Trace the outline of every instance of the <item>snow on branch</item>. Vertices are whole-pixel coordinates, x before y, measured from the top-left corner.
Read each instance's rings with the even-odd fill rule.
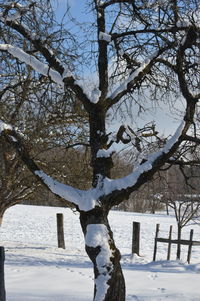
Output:
[[[48,65],[42,62],[38,59],[32,55],[28,54],[20,48],[13,46],[9,44],[0,44],[0,50],[5,51],[6,51],[16,58],[28,65],[32,67],[34,70],[43,75],[51,78],[51,80],[58,84],[63,88],[65,84],[70,86],[76,93],[78,89],[78,91],[79,95],[78,95],[81,100],[85,99],[90,102],[97,103],[99,99],[100,93],[97,89],[92,91],[91,95],[87,95],[90,93],[87,93],[86,89],[80,82],[75,80],[72,75],[71,72],[67,71],[67,69],[63,67],[65,71],[61,74],[57,71],[53,69]]]
[[[111,275],[111,273],[113,269],[113,264],[111,260],[112,256],[113,258],[112,250],[111,250],[108,242],[110,238],[109,235],[107,227],[103,224],[91,224],[87,226],[85,238],[85,242],[87,246],[95,248],[100,247],[100,251],[97,256],[96,258],[97,266],[99,273],[98,277],[95,279],[96,289],[96,293],[94,301],[99,301],[104,300],[106,294],[109,287],[108,282],[108,281],[111,277],[110,276],[107,272],[109,270]]]
[[[175,133],[167,142],[164,147],[157,152],[152,153],[148,155],[145,159],[144,163],[137,165],[133,172],[129,175],[125,177],[118,179],[114,179],[105,178],[103,181],[103,188],[98,187],[87,190],[81,190],[65,184],[59,182],[43,172],[35,163],[29,156],[19,136],[15,132],[12,127],[0,120],[0,133],[5,132],[3,133],[9,137],[10,144],[11,142],[16,148],[21,158],[30,170],[33,173],[46,185],[51,192],[71,203],[77,206],[79,210],[84,211],[89,211],[102,204],[99,202],[100,198],[110,194],[115,191],[119,191],[124,190],[137,184],[137,182],[142,175],[146,172],[150,171],[154,168],[155,162],[165,156],[165,154],[168,154],[173,147],[178,141],[181,136],[186,124],[185,124],[184,120],[180,125]],[[98,155],[99,156],[103,155],[100,152]]]
[[[29,155],[24,143],[22,134],[18,134],[12,126],[0,120],[0,135],[4,135],[9,143],[14,146],[18,154],[21,159],[33,174],[53,193],[62,198],[68,202],[77,206],[79,210],[86,211],[92,210],[95,206],[99,206],[98,200],[99,198],[99,190],[92,189],[86,190],[81,190],[65,184],[59,182],[43,172]]]
[[[104,32],[100,32],[99,35],[99,40],[103,40],[107,42],[108,43],[112,42],[111,41],[111,35],[109,35],[109,34]]]
[[[35,3],[33,2],[31,3],[27,6],[23,6],[19,3],[15,2],[10,2],[6,3],[0,4],[0,7],[4,9],[4,11],[1,15],[0,13],[0,19],[4,21],[4,20],[9,21],[14,21],[20,18],[24,12],[27,12]],[[11,10],[13,12],[10,14],[9,14]],[[13,10],[15,10],[14,14],[13,11]]]
[[[26,64],[31,66],[34,70],[41,74],[45,76],[49,76],[54,82],[60,84],[58,85],[64,86],[63,79],[63,77],[56,71],[52,69],[46,64],[43,63],[39,60],[33,56],[28,54],[21,49],[17,47],[13,46],[9,44],[0,44],[0,50],[5,51],[6,51],[12,55],[14,57],[18,59],[22,62],[26,63]]]
[[[88,190],[86,191],[77,189],[71,186],[64,184],[61,183],[49,176],[42,171],[40,170],[36,170],[35,173],[38,177],[42,179],[42,180],[51,191],[53,193],[64,199],[69,202],[74,204],[77,205],[80,210],[84,211],[88,211],[92,209],[96,206],[98,205],[95,194],[96,194],[95,190]]]
[[[114,180],[107,178],[104,179],[104,195],[106,195],[110,194],[114,191],[118,190],[119,191],[123,189],[126,189],[135,185],[142,174],[146,172],[151,171],[153,168],[154,163],[164,155],[168,153],[169,153],[172,148],[178,141],[179,137],[180,137],[185,126],[185,122],[183,121],[177,129],[175,133],[167,142],[164,147],[159,150],[159,151],[149,154],[145,159],[144,163],[137,165],[133,172],[127,176],[119,179],[114,179]]]
[[[0,134],[5,130],[10,129],[8,130],[12,130],[12,126],[8,124],[1,120],[0,121]]]
[[[114,92],[110,93],[112,94],[108,96],[108,98],[113,99],[118,95],[124,91],[128,90],[127,89],[128,84],[135,80],[139,73],[143,72],[148,65],[158,56],[158,52],[157,51],[143,61],[140,66],[134,72],[129,75],[127,79],[124,80],[122,84],[115,89]]]

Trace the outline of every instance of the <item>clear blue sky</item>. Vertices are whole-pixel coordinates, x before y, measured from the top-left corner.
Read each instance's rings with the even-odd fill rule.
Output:
[[[157,110],[150,109],[151,105],[149,105],[149,110],[146,111],[141,118],[136,117],[138,125],[142,127],[145,123],[150,121],[155,120],[157,127],[158,131],[166,135],[173,134],[179,124],[180,120],[175,120],[177,116],[172,116],[172,112],[170,112],[169,107],[165,105],[161,105]],[[71,10],[70,10],[73,17],[77,19],[77,21],[81,23],[83,22],[87,22],[91,20],[91,16],[90,16],[87,8],[86,7],[86,0],[51,0],[55,8],[56,16],[57,14],[58,19],[62,18],[67,9],[68,5],[70,6]],[[181,103],[177,103],[177,109],[182,107]],[[130,124],[130,120],[128,117],[126,122]]]
[[[67,9],[67,8],[69,5],[71,9],[70,10],[73,17],[78,18],[76,19],[80,22],[88,21],[88,14],[89,13],[85,14],[85,5],[86,1],[82,0],[52,0],[53,6],[54,4],[56,14],[57,16],[62,18],[62,17]]]

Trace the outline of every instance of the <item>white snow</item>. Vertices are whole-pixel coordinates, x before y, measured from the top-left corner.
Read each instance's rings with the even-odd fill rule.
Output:
[[[107,274],[107,268],[109,267],[111,272],[112,268],[112,263],[110,259],[112,257],[112,253],[110,249],[110,247],[108,243],[109,237],[107,229],[105,225],[101,224],[92,224],[87,226],[85,241],[87,246],[94,247],[94,248],[99,246],[100,247],[100,251],[96,258],[98,270],[99,270],[100,274],[95,280],[97,291],[94,301],[100,301],[104,298],[108,288],[107,282],[110,278]]]
[[[167,153],[178,140],[181,135],[182,131],[183,130],[185,125],[185,121],[183,120],[177,129],[174,135],[169,139],[168,140],[166,144],[163,149],[163,152],[166,153]]]
[[[131,173],[127,176],[122,178],[111,180],[113,179],[105,178],[104,181],[104,185],[103,190],[104,188],[104,194],[108,194],[115,190],[118,190],[125,189],[134,185],[137,181],[141,174],[152,169],[152,165],[155,161],[157,159],[163,154],[161,153],[167,153],[173,146],[178,140],[180,136],[185,125],[185,124],[184,120],[177,129],[174,135],[169,139],[168,140],[163,148],[156,152],[149,154],[146,159],[146,162],[142,163],[141,165],[137,165],[134,169],[132,173]]]
[[[120,190],[125,189],[132,186],[136,184],[138,180],[142,173],[146,172],[152,169],[153,164],[163,153],[167,153],[173,146],[178,140],[180,136],[185,125],[185,122],[183,121],[178,128],[173,136],[166,142],[165,146],[158,151],[150,154],[146,158],[146,162],[136,166],[131,174],[125,177],[117,179],[104,178],[101,185],[103,181],[103,186],[98,186],[94,189],[84,190],[77,189],[68,185],[63,184],[55,180],[40,170],[35,171],[35,174],[40,177],[49,188],[54,193],[68,201],[78,206],[80,210],[88,211],[99,205],[99,198],[103,196],[111,193],[116,190]],[[98,157],[104,157],[111,153],[109,149],[107,154],[107,152],[101,149],[97,154]]]
[[[102,157],[106,158],[110,157],[113,153],[114,152],[113,148],[109,148],[111,149],[99,149],[99,151],[98,151],[96,156],[98,157],[96,158],[101,158]]]
[[[71,210],[64,208],[41,207],[17,205],[6,211],[2,226],[0,230],[0,244],[5,246],[6,255],[5,268],[5,278],[7,297],[7,301],[92,301],[93,295],[93,267],[84,250],[84,238],[80,226],[78,214],[74,214]],[[176,261],[176,247],[172,244],[171,261],[167,261],[167,244],[158,243],[157,261],[152,263],[156,224],[160,222],[160,237],[168,237],[169,226],[173,224],[173,237],[177,237],[174,215],[154,214],[156,215],[111,211],[109,218],[116,243],[122,254],[121,262],[126,282],[126,301],[200,301],[199,285],[200,281],[200,246],[194,246],[192,251],[191,264],[186,264],[187,252],[187,246],[182,247],[181,261]],[[131,255],[132,227],[132,221],[141,222],[140,247],[140,257]],[[56,223],[56,213],[64,213],[65,240],[66,246],[65,250],[57,248]],[[190,228],[194,228],[194,240],[200,240],[200,227],[196,225],[190,225],[183,230],[183,238],[189,239]],[[88,241],[93,245],[90,235]],[[99,239],[93,240],[97,243]]]
[[[111,35],[109,35],[109,34],[104,32],[100,32],[99,35],[99,40],[103,40],[109,43],[111,42]]]
[[[1,120],[0,121],[0,133],[5,130],[8,129],[12,130],[13,129],[11,125],[8,124]]]
[[[14,21],[20,18],[21,16],[21,12],[17,11],[16,13],[11,16],[8,17],[7,15],[6,18],[2,18],[1,16],[1,19],[8,21]]]
[[[21,49],[17,47],[13,46],[9,44],[0,44],[0,49],[8,52],[16,58],[18,58],[20,61],[25,63],[31,66],[36,71],[45,76],[49,76],[55,83],[57,83],[62,86],[64,85],[63,81],[63,77],[56,71],[50,68],[49,67],[48,65],[43,63],[35,57],[31,55],[28,54]]]
[[[37,170],[35,173],[38,177],[39,176],[50,189],[52,192],[68,201],[73,203],[78,206],[80,210],[87,211],[91,210],[92,209],[96,206],[98,205],[96,199],[97,201],[97,197],[95,189],[88,190],[86,191],[77,189],[65,184],[63,184],[57,181],[46,174],[42,171]]]
[[[82,90],[83,92],[87,97],[89,101],[93,103],[97,103],[99,99],[100,94],[100,90],[96,87],[92,88],[92,92],[88,87],[89,84],[84,82],[84,80],[82,80],[78,79],[80,80],[75,80],[75,82],[74,83],[78,85]]]
[[[120,93],[126,90],[127,89],[127,85],[135,79],[139,74],[141,72],[147,67],[154,58],[158,56],[158,52],[156,51],[148,57],[141,63],[140,67],[139,67],[124,80],[123,79],[123,83],[116,88],[108,97],[112,99],[113,99]]]
[[[101,92],[98,88],[94,88],[91,93],[90,100],[91,102],[96,103],[99,101],[99,98],[101,94]]]
[[[186,20],[179,20],[176,22],[176,26],[181,28],[182,27],[188,27],[192,24],[188,21]]]

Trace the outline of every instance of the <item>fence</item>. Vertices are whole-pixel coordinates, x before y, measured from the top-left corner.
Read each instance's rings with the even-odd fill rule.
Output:
[[[1,247],[0,245],[0,301],[5,301],[6,299],[5,285],[4,278],[4,266],[5,256],[4,247]]]
[[[62,248],[65,249],[64,231],[63,218],[63,214],[61,213],[57,213],[57,230],[58,244],[58,248]]]
[[[193,238],[193,232],[194,234],[193,228],[190,232],[190,235],[189,240],[181,239],[172,239],[172,226],[170,226],[168,238],[162,238],[157,236],[159,236],[160,224],[157,224],[156,227],[156,232],[155,237],[154,248],[153,261],[157,260],[156,259],[157,249],[157,243],[159,242],[168,244],[167,259],[168,260],[170,260],[171,252],[171,246],[172,244],[183,245],[187,245],[188,247],[187,262],[190,263],[191,258],[192,246],[195,246],[200,245],[200,241],[194,241]]]
[[[140,240],[140,223],[138,222],[133,222],[132,231],[132,254],[137,254],[139,256]]]

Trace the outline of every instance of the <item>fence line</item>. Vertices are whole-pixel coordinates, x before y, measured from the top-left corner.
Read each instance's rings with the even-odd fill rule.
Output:
[[[137,254],[139,256],[140,240],[140,223],[138,222],[133,222],[132,231],[132,254]]]
[[[4,247],[0,246],[0,301],[5,301],[6,299],[5,285],[4,276],[4,268],[5,254]]]
[[[57,213],[57,230],[58,244],[58,248],[62,248],[65,249],[65,245],[64,232],[63,214],[61,213]]]
[[[171,252],[171,245],[174,244],[187,245],[188,247],[187,262],[190,263],[191,258],[192,246],[196,246],[199,245],[200,247],[200,241],[193,241],[193,234],[194,232],[192,228],[190,232],[190,236],[189,240],[183,239],[172,239],[172,226],[170,226],[169,234],[168,238],[157,237],[159,236],[160,224],[157,224],[156,227],[156,232],[155,236],[154,245],[153,262],[154,261],[156,260],[157,248],[157,243],[159,242],[164,243],[168,243],[168,249],[167,256],[167,260],[170,260]]]

